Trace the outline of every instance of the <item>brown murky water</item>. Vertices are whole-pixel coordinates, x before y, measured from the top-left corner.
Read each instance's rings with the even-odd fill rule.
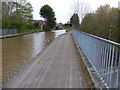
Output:
[[[42,32],[31,34],[25,35],[12,38],[3,39],[2,42],[2,80],[3,84],[9,80],[11,76],[12,76],[17,72],[29,61],[38,54],[42,51],[42,49],[55,39],[59,35],[65,33],[65,30],[62,30],[58,31],[46,32]]]

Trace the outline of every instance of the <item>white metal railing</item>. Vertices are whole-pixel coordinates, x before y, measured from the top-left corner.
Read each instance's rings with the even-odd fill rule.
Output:
[[[109,40],[104,39],[90,34],[85,33],[80,31],[74,30],[72,30],[72,33],[74,38],[77,42],[77,43],[84,53],[92,65],[105,85],[106,87],[111,88],[120,88],[120,44],[118,43],[113,42]]]

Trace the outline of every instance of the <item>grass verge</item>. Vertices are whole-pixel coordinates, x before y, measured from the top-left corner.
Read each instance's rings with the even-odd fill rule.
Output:
[[[92,81],[90,76],[84,63],[80,55],[80,63],[83,74],[85,81],[86,84],[88,88],[95,88],[94,83]]]
[[[20,33],[24,33],[33,32],[37,32],[41,30],[35,29],[23,29],[18,32]]]
[[[72,29],[67,29],[66,32],[68,32],[72,31]]]
[[[4,35],[0,35],[0,36],[7,37],[13,37],[23,35],[36,32],[42,32],[42,30],[35,29],[31,30],[33,29],[23,29],[18,32],[20,33],[12,34]]]

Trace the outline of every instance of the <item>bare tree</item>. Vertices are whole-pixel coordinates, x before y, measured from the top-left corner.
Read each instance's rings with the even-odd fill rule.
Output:
[[[81,22],[84,17],[88,12],[89,14],[91,10],[90,5],[88,2],[83,2],[77,1],[72,5],[72,9],[73,13],[77,13],[79,17],[80,21]]]

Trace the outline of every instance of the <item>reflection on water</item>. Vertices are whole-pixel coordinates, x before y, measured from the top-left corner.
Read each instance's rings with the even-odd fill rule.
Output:
[[[19,71],[26,63],[27,62],[32,58],[36,56],[37,54],[41,52],[42,49],[52,41],[59,35],[65,33],[65,30],[61,30],[61,31],[44,32],[42,32],[31,34],[26,35],[22,36],[20,36],[12,38],[3,39],[2,42],[2,70],[3,74],[2,72],[3,78],[2,76],[3,82],[4,84],[14,73]]]
[[[45,35],[45,40],[44,45],[46,46],[47,45],[55,39],[55,32],[46,32]]]
[[[65,30],[56,30],[58,31],[53,30],[54,33],[55,31],[55,38],[62,34],[63,34],[67,31]]]

